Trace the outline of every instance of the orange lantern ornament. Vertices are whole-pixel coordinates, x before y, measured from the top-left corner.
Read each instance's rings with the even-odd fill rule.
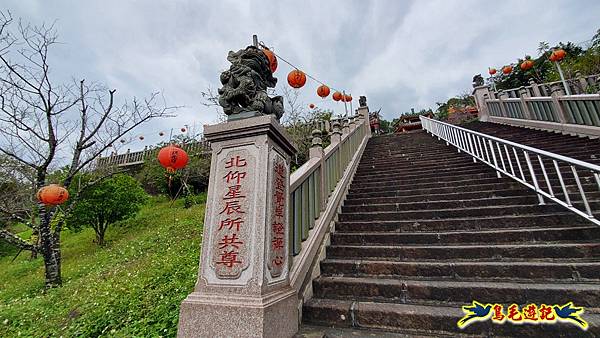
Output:
[[[325,85],[322,85],[317,88],[317,94],[322,98],[323,98],[327,97],[330,93],[330,89],[329,87]]]
[[[352,101],[352,96],[350,95],[345,95],[344,98],[344,102],[348,102]]]
[[[502,69],[503,74],[507,75],[511,73],[513,69],[513,67],[509,65],[510,66],[504,66]]]
[[[316,108],[315,107],[315,105],[311,103],[310,105],[309,103],[309,108],[312,109]]]
[[[554,55],[554,60],[550,60],[553,61],[557,61],[557,62],[561,61],[565,58],[566,54],[566,51],[563,49],[560,49],[553,51],[552,55]]]
[[[332,97],[334,101],[340,101],[342,98],[342,93],[336,91],[333,95]]]
[[[144,140],[144,136],[139,136],[139,140]]]
[[[287,77],[288,84],[292,87],[298,89],[296,88],[300,88],[304,86],[306,82],[306,75],[301,71],[297,69],[295,69],[290,72]]]
[[[497,70],[494,68],[489,68],[488,73],[493,76],[493,75],[497,73]]]
[[[263,48],[262,50],[269,62],[269,66],[272,73],[274,73],[276,70],[278,66],[277,58],[273,52],[266,48]]]
[[[183,168],[188,164],[189,158],[186,152],[182,149],[173,145],[169,145],[161,149],[158,154],[158,161],[169,173],[173,173],[177,170]]]
[[[56,184],[50,184],[50,185],[40,188],[36,194],[38,200],[45,205],[49,205],[54,206],[62,204],[69,199],[69,195],[68,190],[63,187]]]
[[[527,59],[526,60],[522,62],[520,66],[521,70],[526,71],[532,68],[533,68],[534,64],[535,63],[531,60]]]

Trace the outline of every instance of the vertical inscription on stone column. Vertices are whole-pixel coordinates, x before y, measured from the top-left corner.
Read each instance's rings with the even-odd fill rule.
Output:
[[[243,270],[248,266],[248,246],[250,245],[249,226],[248,222],[251,212],[248,199],[250,185],[254,184],[254,164],[253,158],[245,151],[229,152],[226,158],[220,160],[218,173],[220,174],[218,187],[215,191],[219,193],[221,201],[216,219],[217,222],[213,244],[213,262],[217,277],[228,279],[238,278]]]
[[[279,155],[273,152],[273,158],[270,170],[271,180],[271,190],[270,194],[271,206],[271,211],[269,227],[270,241],[268,260],[267,265],[270,271],[272,277],[277,277],[281,276],[285,266],[287,258],[287,244],[286,225],[287,221],[286,212],[286,206],[287,192],[286,188],[287,176],[287,169],[285,160]]]

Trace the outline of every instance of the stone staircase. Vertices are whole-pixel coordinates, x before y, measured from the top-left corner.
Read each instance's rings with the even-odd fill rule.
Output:
[[[375,137],[370,140],[359,165],[326,252],[326,259],[321,262],[321,276],[313,281],[314,297],[303,306],[304,327],[315,327],[338,328],[371,336],[396,334],[400,336],[432,336],[521,337],[528,336],[575,337],[599,337],[600,332],[600,231],[597,226],[557,205],[539,205],[535,194],[509,178],[497,178],[493,170],[421,131],[404,135]],[[533,325],[495,324],[489,321],[475,323],[460,331],[455,323],[463,316],[461,306],[470,304],[472,300],[487,303],[516,304],[563,304],[569,301],[586,308],[583,318],[591,324],[585,333],[571,324]],[[544,133],[527,130],[522,136],[498,129],[498,136],[532,144],[552,151],[573,152],[581,159],[594,160],[594,148],[583,145],[587,140],[572,144],[558,140],[566,136]],[[590,195],[590,202],[596,209],[600,202],[600,195]],[[488,132],[494,128],[472,124],[471,128]],[[566,182],[575,199],[576,191],[571,189],[573,182]]]

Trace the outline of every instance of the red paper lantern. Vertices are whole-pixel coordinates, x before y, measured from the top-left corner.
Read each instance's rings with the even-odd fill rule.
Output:
[[[553,51],[551,55],[551,61],[557,61],[557,62],[561,61],[565,58],[566,54],[566,51],[562,49],[558,49],[558,50]]]
[[[335,92],[332,97],[334,101],[340,101],[342,98],[342,93],[340,92]]]
[[[507,75],[511,73],[513,69],[513,67],[509,65],[510,66],[504,66],[502,69],[503,74]]]
[[[535,63],[531,60],[526,60],[521,63],[520,68],[524,71],[526,71],[532,68],[533,68],[534,64]]]
[[[181,132],[186,132],[186,128],[181,128],[181,130],[180,128]]]
[[[169,145],[161,149],[158,154],[158,160],[163,167],[165,167],[168,172],[172,173],[179,169],[183,168],[188,164],[189,158],[186,152],[182,149],[173,145]]]
[[[269,66],[272,73],[274,73],[276,70],[278,66],[277,58],[273,52],[266,48],[261,49],[266,56],[269,62]]]
[[[348,102],[352,101],[352,96],[350,95],[345,95],[344,98],[344,102]]]
[[[310,105],[309,103],[309,108],[312,109],[316,108],[315,107],[315,105],[311,103]]]
[[[330,93],[330,89],[329,87],[325,85],[322,85],[317,88],[317,94],[322,98],[323,98],[327,97]]]
[[[300,88],[304,86],[306,82],[306,75],[301,71],[296,69],[294,70],[293,70],[288,74],[287,79],[289,85],[294,88]]]
[[[489,72],[490,75],[492,75],[496,74],[497,70],[494,68],[489,68],[488,72]]]
[[[43,187],[39,189],[36,195],[37,199],[42,203],[46,205],[50,205],[54,206],[62,204],[69,199],[69,195],[68,190],[56,184],[50,184],[50,185]]]

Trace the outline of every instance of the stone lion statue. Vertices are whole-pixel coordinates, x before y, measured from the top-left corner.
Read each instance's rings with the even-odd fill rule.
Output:
[[[265,54],[259,49],[253,46],[249,46],[236,52],[230,51],[227,58],[231,65],[229,69],[223,72],[220,76],[220,81],[224,87],[218,89],[219,99],[219,103],[223,108],[225,114],[231,118],[231,115],[240,114],[246,112],[255,112],[261,114],[274,114],[279,120],[284,113],[283,100],[282,96],[269,97],[267,93],[267,88],[274,88],[278,80],[274,78],[269,66],[269,61]]]
[[[482,86],[484,84],[484,80],[480,73],[474,76],[472,82],[473,80],[473,84],[472,84],[475,89],[475,87]]]

